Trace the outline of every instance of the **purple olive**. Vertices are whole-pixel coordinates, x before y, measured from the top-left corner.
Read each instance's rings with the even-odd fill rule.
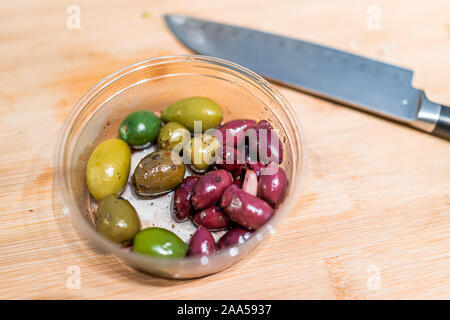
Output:
[[[234,176],[239,176],[244,169],[244,164],[245,162],[243,156],[241,159],[241,155],[238,150],[230,147],[225,147],[220,148],[216,150],[215,157],[215,164],[218,169],[223,169],[229,172]]]
[[[252,233],[251,231],[242,228],[236,227],[231,229],[219,239],[217,247],[219,251],[227,247],[232,246],[236,244],[241,244],[243,243],[251,237]]]
[[[233,182],[233,184],[239,187],[240,188],[242,188],[243,183],[245,178],[245,176],[241,174],[242,175],[240,175],[236,177],[234,177]]]
[[[244,159],[245,157],[245,167],[247,170],[251,170],[255,172],[258,178],[260,177],[262,170],[264,170],[264,168],[268,166],[268,165],[251,159],[250,154],[249,147],[247,143],[244,150],[245,154]]]
[[[195,211],[191,203],[191,199],[194,188],[200,179],[201,177],[197,175],[192,175],[194,176],[189,176],[184,179],[178,188],[175,192],[173,200],[173,215],[178,222],[184,221]]]
[[[214,231],[222,230],[227,228],[229,224],[228,218],[222,211],[219,207],[215,206],[203,210],[197,213],[193,217],[193,221],[197,226],[202,225],[207,228]]]
[[[274,205],[278,204],[283,198],[286,189],[287,181],[285,171],[275,163],[271,163],[268,167],[268,172],[270,168],[271,169],[276,170],[274,174],[262,174],[259,180],[258,185],[258,196],[264,199],[270,203]]]
[[[264,164],[268,164],[269,162],[274,161],[281,163],[283,158],[283,152],[282,145],[276,132],[272,127],[269,122],[265,120],[262,120],[246,131],[245,136],[247,137],[249,146],[249,154],[250,158],[254,161],[258,161]]]
[[[211,233],[207,228],[200,225],[196,232],[192,235],[189,245],[188,257],[189,256],[201,255],[204,256],[216,253],[215,241]]]
[[[219,170],[211,171],[205,174],[198,182],[193,191],[191,201],[195,209],[199,210],[211,207],[219,200],[224,190],[233,182],[233,178],[231,174],[225,170],[221,169]]]
[[[227,122],[218,128],[218,130],[222,137],[222,146],[228,146],[234,148],[238,146],[243,142],[245,137],[245,133],[248,129],[256,124],[256,121],[252,120],[244,119],[238,119]]]
[[[259,228],[272,217],[274,210],[263,200],[240,189],[236,185],[232,184],[223,193],[219,204],[231,220],[248,229],[255,230]]]
[[[254,172],[255,172],[256,176],[259,178],[263,169],[267,166],[259,162],[250,161],[246,163],[246,167]]]

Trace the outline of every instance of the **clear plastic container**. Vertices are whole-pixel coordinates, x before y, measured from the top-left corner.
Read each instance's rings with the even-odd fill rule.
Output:
[[[191,278],[203,276],[221,271],[248,255],[267,235],[275,231],[275,226],[288,214],[292,204],[296,202],[300,195],[300,185],[303,176],[305,147],[300,125],[294,112],[285,99],[265,80],[256,74],[239,65],[216,58],[201,56],[170,56],[143,61],[124,68],[106,77],[84,95],[74,107],[67,118],[59,135],[54,157],[54,172],[56,199],[55,209],[70,215],[74,223],[93,244],[114,255],[127,264],[137,269],[163,277],[174,278]],[[85,181],[85,170],[88,158],[93,149],[103,140],[118,136],[118,128],[127,114],[138,109],[146,109],[157,113],[173,101],[190,96],[206,96],[216,101],[222,108],[224,115],[224,121],[241,118],[245,118],[257,120],[266,119],[278,130],[284,149],[284,159],[282,165],[288,175],[288,188],[286,198],[280,205],[272,219],[262,227],[247,241],[243,244],[225,249],[219,253],[206,257],[189,257],[182,259],[167,259],[142,255],[120,247],[97,233],[93,223],[93,202],[89,194]],[[170,219],[170,196],[165,196],[159,200],[159,205],[154,210]],[[135,170],[133,163],[130,174]],[[158,222],[154,225],[165,227]]]

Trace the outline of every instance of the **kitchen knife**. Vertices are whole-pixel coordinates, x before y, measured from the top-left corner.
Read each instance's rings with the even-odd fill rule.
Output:
[[[196,53],[226,59],[242,65],[278,83],[328,99],[402,122],[450,141],[450,108],[430,101],[422,90],[414,89],[411,83],[413,71],[312,43],[245,28],[175,15],[166,15],[165,20],[173,34],[185,45]]]

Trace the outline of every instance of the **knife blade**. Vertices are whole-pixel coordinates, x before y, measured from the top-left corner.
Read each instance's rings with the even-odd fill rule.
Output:
[[[275,82],[315,95],[404,123],[450,141],[450,108],[430,101],[423,91],[412,87],[411,83],[413,72],[407,69],[313,43],[250,29],[176,15],[166,15],[165,20],[170,30],[183,44],[196,53],[226,59],[244,66]]]

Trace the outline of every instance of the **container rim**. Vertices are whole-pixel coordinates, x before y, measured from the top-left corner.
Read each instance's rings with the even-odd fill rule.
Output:
[[[278,211],[282,208],[283,214],[275,215],[270,221],[254,232],[252,237],[242,244],[230,248],[242,248],[249,247],[252,242],[263,240],[267,233],[273,234],[275,232],[274,225],[290,211],[297,197],[292,197],[298,193],[303,182],[306,170],[306,146],[302,127],[293,109],[284,97],[266,80],[254,72],[238,64],[214,57],[194,55],[171,55],[144,60],[124,67],[106,76],[84,94],[73,107],[64,122],[58,136],[53,157],[55,190],[53,196],[62,205],[63,214],[70,216],[73,223],[82,230],[84,234],[98,246],[105,249],[114,255],[126,261],[144,264],[171,265],[191,261],[201,264],[201,256],[194,256],[182,258],[173,258],[169,259],[149,256],[133,252],[127,252],[95,231],[91,224],[84,218],[77,205],[66,178],[70,171],[70,166],[65,163],[67,139],[82,109],[103,90],[111,84],[126,75],[144,68],[170,63],[185,62],[201,62],[214,64],[236,72],[246,80],[257,86],[272,97],[281,108],[298,134],[294,134],[290,142],[299,146],[300,152],[296,166],[293,166],[293,175],[291,180],[290,199],[286,197]],[[211,261],[231,255],[228,249],[207,257]]]

